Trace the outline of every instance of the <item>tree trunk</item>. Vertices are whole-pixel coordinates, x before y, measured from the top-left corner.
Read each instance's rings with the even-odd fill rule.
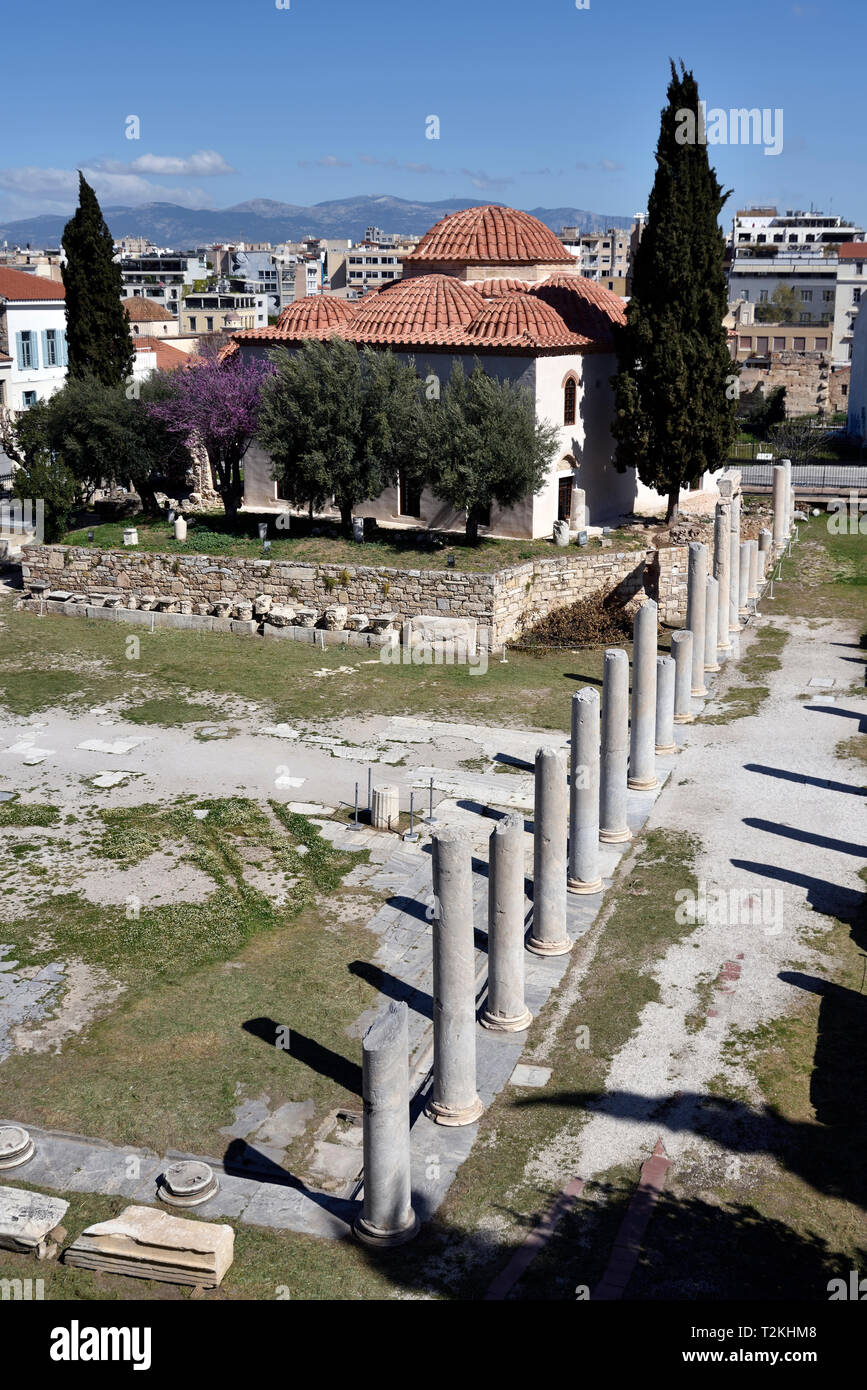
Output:
[[[676,521],[679,513],[679,501],[680,485],[678,484],[670,489],[668,495],[666,517],[666,524],[671,525]]]
[[[473,505],[467,510],[466,533],[467,539],[473,544],[477,544],[479,537],[479,529],[480,519],[483,509]]]
[[[352,504],[344,504],[338,500],[338,506],[340,511],[341,521],[341,527],[345,536],[351,537],[352,533]]]

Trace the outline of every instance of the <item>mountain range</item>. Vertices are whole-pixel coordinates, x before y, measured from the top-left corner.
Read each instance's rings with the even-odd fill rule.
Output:
[[[372,224],[387,232],[422,234],[449,212],[476,205],[477,200],[450,200],[442,202],[418,202],[385,195],[351,197],[305,206],[258,198],[221,210],[191,209],[169,203],[153,203],[132,207],[104,207],[104,217],[114,237],[143,235],[158,245],[181,251],[214,241],[280,242],[301,240],[305,235],[359,241]],[[68,216],[45,214],[0,225],[0,241],[19,246],[45,247],[58,245]],[[632,218],[622,215],[598,213],[573,207],[547,208],[526,209],[558,234],[562,225],[576,226],[583,232],[596,232],[612,227],[629,227]]]

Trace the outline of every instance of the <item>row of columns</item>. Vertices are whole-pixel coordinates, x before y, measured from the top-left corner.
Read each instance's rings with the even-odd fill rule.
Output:
[[[709,572],[707,546],[689,544],[687,627],[672,634],[670,657],[657,652],[657,604],[649,599],[638,609],[634,624],[632,709],[630,718],[628,655],[622,648],[604,652],[602,704],[595,688],[583,688],[572,697],[570,777],[563,749],[539,748],[535,762],[533,889],[532,927],[525,940],[524,816],[512,813],[496,823],[489,840],[487,999],[477,1021],[489,1031],[524,1031],[533,1020],[524,998],[525,950],[541,956],[564,954],[573,946],[566,929],[568,891],[586,894],[601,891],[600,843],[619,843],[632,838],[627,819],[627,789],[649,790],[658,786],[654,757],[675,751],[674,724],[692,721],[691,698],[706,694],[705,672],[719,670],[719,654],[730,650],[730,633],[740,629],[739,616],[765,579],[768,556],[777,553],[780,526],[787,538],[792,512],[790,465],[774,468],[774,534],[763,530],[758,541],[740,541],[740,497],[723,495],[715,515],[713,573]],[[483,1111],[476,1080],[477,991],[473,910],[472,842],[462,828],[437,828],[432,835],[433,894],[433,1083],[425,1114],[440,1125],[461,1126],[475,1122]],[[412,1238],[420,1225],[411,1205],[407,1006],[393,1002],[378,1016],[363,1038],[364,1206],[354,1228],[359,1239],[372,1246],[397,1245]]]

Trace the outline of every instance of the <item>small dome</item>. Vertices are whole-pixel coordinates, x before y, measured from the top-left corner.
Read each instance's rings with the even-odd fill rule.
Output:
[[[599,283],[576,274],[557,273],[531,288],[530,293],[555,310],[571,332],[591,338],[602,346],[610,346],[613,340],[612,327],[626,323],[625,305],[618,296]]]
[[[351,326],[353,340],[360,342],[392,342],[419,343],[436,342],[437,335],[454,333],[467,327],[485,308],[485,300],[466,283],[445,275],[424,275],[399,281],[364,299],[354,315]]]
[[[352,318],[357,311],[357,305],[330,295],[316,295],[306,297],[286,307],[281,313],[277,321],[277,329],[294,337],[302,337],[339,332],[340,326]]]
[[[494,300],[473,321],[467,330],[468,336],[480,340],[523,340],[529,343],[561,344],[571,336],[565,323],[556,310],[528,293],[506,295]]]
[[[441,263],[518,264],[559,263],[574,264],[574,259],[553,231],[538,219],[525,212],[493,205],[484,205],[463,210],[447,215],[426,234],[414,250],[405,257],[404,265]]]
[[[487,299],[492,299],[516,293],[526,293],[530,287],[530,283],[513,278],[503,277],[497,277],[476,281],[471,281],[472,286]]]

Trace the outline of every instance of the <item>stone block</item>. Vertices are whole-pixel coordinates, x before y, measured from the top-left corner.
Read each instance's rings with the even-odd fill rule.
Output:
[[[252,618],[248,620],[242,619],[231,619],[231,631],[238,635],[246,635],[251,636],[258,633],[258,623]]]
[[[0,1189],[0,1248],[34,1256],[38,1259],[53,1258],[66,1234],[60,1224],[68,1208],[69,1203],[59,1198],[3,1185]]]
[[[234,1235],[232,1226],[183,1218],[149,1207],[129,1206],[117,1218],[89,1226],[64,1252],[64,1264],[130,1276],[209,1288],[218,1286],[232,1263]]]

